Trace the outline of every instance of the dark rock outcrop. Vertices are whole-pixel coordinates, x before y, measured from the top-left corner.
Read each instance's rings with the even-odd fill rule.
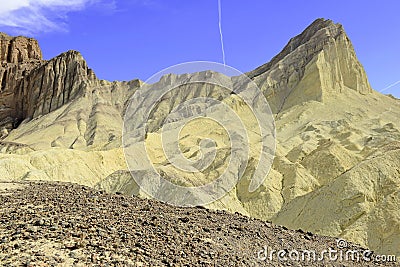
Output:
[[[20,36],[16,37],[12,37],[0,32],[0,61],[3,62],[11,63],[15,64],[32,61],[33,60],[42,60],[42,53],[37,41],[37,40]]]
[[[46,114],[60,107],[71,100],[84,90],[90,82],[97,81],[95,74],[88,68],[86,63],[81,54],[75,51],[70,51],[62,54],[53,59],[46,61],[42,59],[42,53],[36,40],[31,38],[21,37],[11,37],[0,32],[0,59],[1,63],[0,70],[0,127],[8,131],[17,126],[22,120],[29,119]]]
[[[15,91],[23,77],[27,75],[31,70],[41,65],[43,61],[42,58],[42,54],[37,41],[35,39],[22,37],[12,37],[0,32],[0,63],[1,61],[0,70],[0,127],[7,129],[12,129],[18,121],[15,110],[15,105],[18,100],[15,97]]]
[[[55,110],[76,97],[79,93],[83,91],[91,81],[97,81],[96,77],[93,71],[88,68],[86,62],[80,53],[75,51],[70,51],[60,55],[37,68],[31,71],[18,85],[15,92],[16,105],[17,115],[18,118],[32,118],[49,113]]]

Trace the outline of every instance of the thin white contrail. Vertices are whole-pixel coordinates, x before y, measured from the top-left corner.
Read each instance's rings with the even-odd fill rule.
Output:
[[[218,0],[218,5],[219,21],[219,29],[221,42],[222,54],[223,58],[223,62],[224,66],[226,66],[225,55],[224,45],[222,29],[222,24],[221,26],[222,19],[221,4],[221,0]]]
[[[395,86],[400,83],[400,80],[394,83],[379,91],[380,92],[382,93],[383,92]]]

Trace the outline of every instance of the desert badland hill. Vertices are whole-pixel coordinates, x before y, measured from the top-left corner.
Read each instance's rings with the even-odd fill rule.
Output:
[[[357,58],[353,47],[342,26],[329,20],[318,19],[297,36],[291,39],[282,51],[268,63],[247,74],[258,86],[271,107],[276,129],[276,150],[271,170],[262,185],[255,192],[249,192],[249,181],[260,153],[257,149],[259,134],[255,132],[249,134],[251,145],[248,164],[237,186],[224,197],[208,205],[212,209],[236,212],[287,227],[324,235],[344,238],[380,253],[400,255],[400,100],[378,93],[371,88],[364,70]],[[175,81],[200,76],[218,80],[235,79],[212,71],[192,74],[166,75],[155,84],[146,84],[139,80],[127,82],[111,82],[97,79],[79,52],[69,51],[47,61],[43,60],[37,41],[23,37],[12,37],[0,34],[0,123],[2,139],[0,143],[0,178],[7,181],[34,180],[71,182],[111,192],[121,192],[142,197],[147,197],[131,176],[126,163],[122,146],[123,120],[129,100],[137,91],[165,86]],[[190,97],[203,96],[212,97],[215,87],[198,86],[190,93],[178,93],[161,100],[147,133],[148,155],[160,173],[177,183],[188,185],[196,185],[217,178],[230,155],[224,132],[210,122],[188,124],[179,140],[182,153],[189,159],[198,157],[197,137],[208,136],[215,141],[217,150],[212,168],[207,168],[197,175],[196,179],[171,165],[163,154],[160,137],[166,114],[177,112],[181,115],[183,110],[175,110],[176,105]],[[235,94],[217,95],[252,127],[253,122],[248,109]],[[194,112],[196,108],[189,105],[185,109]],[[141,162],[143,156],[138,154],[137,161]],[[144,179],[147,170],[143,168],[142,172]]]

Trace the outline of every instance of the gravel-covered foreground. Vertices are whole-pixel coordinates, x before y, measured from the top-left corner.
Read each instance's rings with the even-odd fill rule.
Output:
[[[377,262],[359,262],[342,260],[330,261],[327,253],[324,261],[301,261],[301,253],[297,262],[289,259],[288,252],[295,259],[294,249],[301,252],[307,249],[319,253],[330,248],[338,251],[337,242],[334,238],[318,236],[300,231],[294,231],[265,222],[237,214],[231,214],[221,211],[213,211],[202,208],[178,208],[155,201],[136,198],[118,194],[109,194],[79,185],[65,183],[35,182],[7,183],[0,184],[0,266],[259,266],[378,266]],[[265,259],[264,253],[259,253],[267,247],[269,251],[287,249],[282,255],[287,261],[279,261],[276,253],[270,258]],[[361,255],[362,249],[350,244],[343,251],[359,249]],[[394,262],[387,266],[397,266]]]

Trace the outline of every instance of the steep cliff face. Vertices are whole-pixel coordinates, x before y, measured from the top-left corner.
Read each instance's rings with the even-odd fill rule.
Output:
[[[0,57],[2,64],[0,68],[0,82],[1,86],[0,97],[0,125],[6,133],[19,124],[22,120],[35,118],[42,115],[45,115],[55,110],[84,92],[92,82],[94,86],[99,83],[93,71],[88,68],[86,63],[81,54],[75,51],[70,51],[62,54],[55,58],[48,61],[42,60],[42,54],[37,41],[31,38],[19,37],[11,37],[5,34],[0,34],[0,45],[1,53]]]
[[[372,92],[365,72],[357,58],[353,47],[341,24],[334,24],[331,20],[317,19],[299,35],[291,39],[284,49],[268,63],[246,74],[255,81],[263,91],[271,106],[274,112],[278,113],[282,110],[304,102],[312,100],[321,101],[333,94],[337,94],[348,89],[354,90],[362,94],[367,94]]]
[[[32,70],[28,75],[24,77],[15,89],[15,94],[16,103],[15,107],[18,118],[34,118],[38,116],[47,114],[55,110],[84,92],[90,83],[98,81],[93,71],[88,68],[86,63],[81,54],[75,51],[70,51],[60,55],[57,57]]]
[[[0,61],[10,63],[17,64],[34,60],[42,60],[42,53],[37,41],[37,40],[20,36],[18,37],[12,37],[7,35],[3,33],[0,33]]]
[[[13,128],[18,121],[16,114],[16,109],[15,105],[17,101],[15,97],[15,92],[21,81],[31,70],[41,65],[43,61],[42,58],[42,53],[36,40],[31,38],[19,37],[12,37],[0,32],[0,60],[1,64],[0,69],[0,127],[3,127],[7,131]]]

